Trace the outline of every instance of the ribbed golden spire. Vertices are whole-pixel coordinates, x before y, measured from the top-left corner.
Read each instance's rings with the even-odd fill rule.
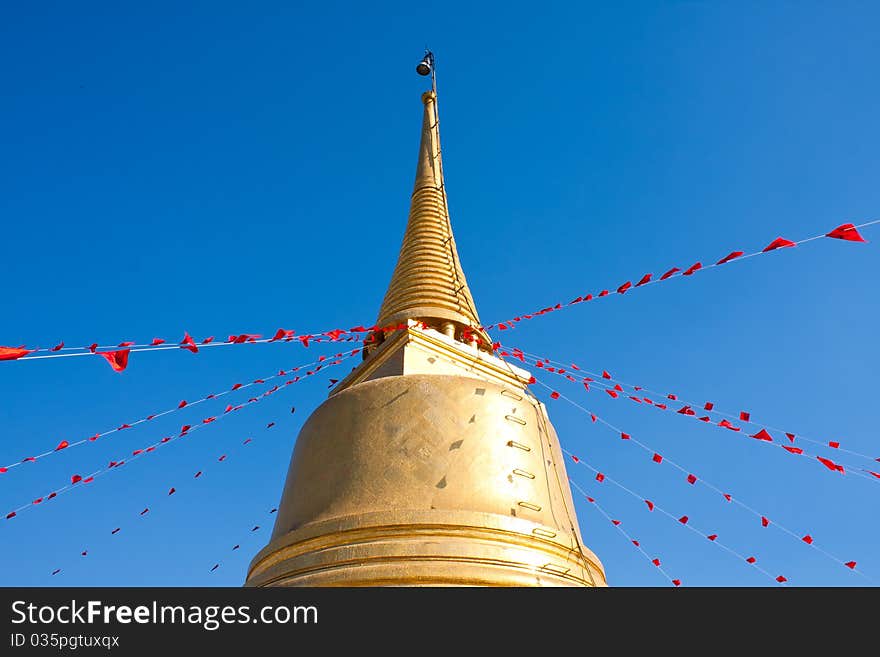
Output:
[[[418,319],[437,326],[446,325],[446,333],[453,334],[449,327],[450,322],[455,325],[454,337],[459,338],[463,327],[479,328],[480,321],[460,263],[450,222],[444,185],[436,97],[435,91],[423,93],[424,115],[417,168],[408,221],[397,264],[380,310],[377,324],[384,327],[402,322],[408,319]],[[481,330],[476,334],[488,344],[488,338]]]

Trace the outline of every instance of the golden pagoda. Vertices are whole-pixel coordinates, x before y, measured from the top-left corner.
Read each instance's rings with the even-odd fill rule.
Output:
[[[441,160],[436,91],[423,93],[424,112],[417,168],[408,221],[399,257],[376,324],[388,328],[375,333],[361,364],[336,386],[306,422],[297,438],[270,543],[252,559],[245,586],[606,586],[604,570],[596,556],[583,545],[558,440],[544,406],[526,390],[530,374],[494,356],[488,336],[484,333],[460,263],[450,223]]]

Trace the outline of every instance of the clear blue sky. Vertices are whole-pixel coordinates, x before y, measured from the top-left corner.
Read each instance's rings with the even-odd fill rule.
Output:
[[[666,268],[760,247],[779,235],[798,239],[880,216],[880,93],[876,73],[880,11],[873,3],[774,2],[504,3],[315,4],[215,2],[118,7],[106,2],[5,7],[0,18],[0,202],[1,344],[82,344],[272,331],[281,325],[302,332],[373,322],[399,248],[414,171],[424,82],[413,69],[426,43],[437,53],[446,176],[460,254],[482,317],[487,323]],[[520,347],[611,371],[625,380],[750,412],[777,426],[880,456],[877,428],[879,230],[867,229],[868,246],[825,240],[538,319],[506,335]],[[0,525],[0,583],[8,585],[239,585],[251,556],[266,542],[297,430],[327,390],[325,379],[288,390],[94,483]],[[290,365],[308,361],[314,351],[291,344],[135,355],[122,376],[92,357],[0,364],[0,462],[13,460]],[[832,474],[816,464],[684,419],[572,390],[572,394],[646,442],[839,556],[854,560],[880,582],[880,483]],[[852,585],[867,581],[711,495],[557,401],[549,409],[563,444],[617,479],[725,540],[797,585]],[[773,583],[719,549],[569,464],[567,469],[675,575],[690,585],[764,585]],[[0,475],[0,510],[13,507],[207,413],[193,411]],[[669,584],[594,509],[577,502],[585,542],[602,558],[613,585]]]

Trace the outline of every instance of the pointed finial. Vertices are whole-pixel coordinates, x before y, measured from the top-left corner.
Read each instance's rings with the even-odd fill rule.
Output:
[[[432,90],[436,91],[436,80],[434,55],[432,51],[426,48],[424,57],[418,64],[416,67],[416,72],[422,76],[431,76],[432,86]]]
[[[426,76],[433,72],[434,58],[433,53],[427,49],[425,51],[425,55],[416,68],[416,70],[419,75]]]
[[[458,255],[450,221],[444,181],[437,109],[436,88],[421,94],[424,107],[420,145],[409,216],[397,264],[379,312],[377,326],[393,326],[411,319],[419,320],[457,340],[468,343],[476,342],[482,350],[490,350],[491,343],[483,330]],[[427,49],[425,56],[416,69],[419,74],[435,76],[434,55]]]

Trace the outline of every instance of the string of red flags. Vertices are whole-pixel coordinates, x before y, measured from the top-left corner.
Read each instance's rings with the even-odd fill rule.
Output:
[[[511,319],[481,327],[485,330],[498,329],[503,331],[515,328],[517,323],[583,303],[597,300],[609,296],[624,295],[644,287],[673,279],[691,276],[698,272],[718,268],[734,261],[742,261],[787,247],[793,247],[824,238],[828,238],[854,242],[866,242],[858,229],[880,224],[880,220],[875,220],[855,225],[849,223],[843,224],[825,233],[795,241],[789,240],[783,237],[778,237],[759,250],[748,253],[734,249],[716,261],[712,259],[706,265],[700,260],[686,267],[672,266],[657,277],[652,273],[641,274],[635,284],[628,280],[618,285],[596,292],[585,293],[568,302],[558,302],[532,312],[515,316]]]
[[[124,341],[116,345],[100,345],[96,343],[81,347],[68,347],[63,340],[53,347],[0,346],[0,361],[29,360],[48,358],[97,355],[106,359],[113,369],[121,372],[127,367],[129,355],[136,352],[175,349],[183,349],[197,354],[202,348],[232,345],[298,341],[307,348],[310,342],[353,340],[368,334],[366,340],[374,339],[377,333],[406,329],[406,323],[387,326],[362,326],[298,335],[292,330],[280,328],[270,337],[246,333],[230,335],[223,341],[210,336],[197,341],[185,332],[179,343],[161,338],[154,338],[149,342]],[[749,253],[734,250],[713,263],[703,265],[700,260],[685,268],[672,267],[655,279],[654,273],[644,273],[634,285],[630,280],[613,287],[617,294],[623,295],[633,290],[672,279],[688,276],[736,261],[741,261],[786,247],[795,247],[824,237],[852,242],[867,242],[858,230],[880,223],[879,219],[855,225],[847,222],[825,233],[794,241],[779,236],[760,250]],[[559,302],[533,312],[519,315],[507,320],[478,328],[487,331],[496,328],[503,330],[513,329],[519,321],[527,320],[575,305],[612,295],[609,288],[595,293],[586,293],[566,303]],[[472,336],[480,342],[479,335]]]
[[[131,519],[136,522],[141,518],[152,517],[159,501],[155,498],[150,502],[134,505],[132,512]],[[165,485],[159,494],[160,498],[180,499],[177,486],[182,486],[181,491],[186,488],[185,484],[176,481],[174,486]],[[124,523],[118,524],[113,523],[108,531],[111,536],[119,535],[128,526]],[[231,450],[221,454],[215,459],[213,463],[225,463],[236,451]],[[204,473],[210,471],[210,467],[206,465],[195,473],[191,480],[195,481],[202,481]],[[89,546],[84,546],[78,553],[80,558],[89,556],[93,553]],[[242,449],[253,442],[253,438],[247,438],[241,442],[239,449]],[[57,567],[51,573],[52,577],[62,572],[63,568]]]
[[[330,342],[374,342],[378,333],[389,333],[409,328],[407,322],[385,326],[357,326],[346,329],[334,329],[322,332],[299,335],[292,330],[280,328],[270,338],[259,334],[247,334],[229,335],[226,340],[216,339],[212,335],[197,342],[187,331],[179,342],[156,338],[149,342],[124,341],[116,345],[100,346],[96,343],[80,347],[68,346],[62,341],[53,347],[37,347],[30,349],[23,345],[18,347],[0,347],[0,361],[24,361],[42,359],[87,356],[98,356],[107,361],[114,371],[121,372],[127,368],[130,354],[155,351],[184,350],[197,354],[201,349],[246,344],[263,344],[296,342],[307,348],[311,344]]]
[[[639,540],[633,538],[624,528],[621,521],[614,518],[608,514],[595,498],[589,494],[579,485],[573,479],[569,478],[571,485],[625,538],[629,544],[639,551],[646,560],[651,564],[675,587],[681,586],[681,580],[673,577],[663,568],[661,559],[656,556],[652,557],[646,551]]]
[[[712,422],[708,416],[697,417],[697,413],[690,406],[686,405],[676,411],[678,415],[699,420],[707,425],[730,430],[735,434],[745,436],[756,440],[761,444],[782,449],[788,453],[806,458],[820,464],[832,472],[851,475],[872,481],[880,478],[873,471],[834,461],[825,457],[814,454],[800,447],[773,441],[769,433],[763,429],[754,434],[742,433],[742,427],[734,425],[726,418],[721,419],[717,424]],[[619,383],[612,387],[601,382],[592,380],[583,384],[588,393],[595,386],[607,393],[611,398],[622,399],[624,392]],[[669,406],[665,403],[655,402],[646,397],[639,399],[634,396],[628,396],[634,401],[664,410],[674,410],[675,406]],[[559,399],[559,393],[555,390],[550,393],[551,399]],[[865,458],[871,458],[861,454]]]
[[[814,459],[830,471],[844,474],[848,472],[854,476],[873,481],[868,474],[880,479],[871,470],[864,470],[865,474],[852,466],[846,466],[850,469],[845,468],[843,464],[809,452],[802,448],[793,446],[770,442],[763,442],[769,440],[760,433],[751,435],[741,434],[759,441],[765,445],[782,449],[791,454],[801,456],[810,460]],[[707,425],[731,429],[736,432],[740,431],[740,427],[735,427],[726,420],[722,420],[718,425]],[[616,399],[620,397],[618,393],[610,387],[603,390]],[[550,395],[551,399],[559,399],[559,393],[554,390]],[[680,410],[677,414],[691,415],[684,410]]]
[[[677,463],[664,457],[640,441],[564,395],[558,393],[556,399],[561,398],[591,416],[592,422],[599,422],[619,435],[621,439],[636,444],[642,449],[650,453],[655,463],[667,463],[686,475],[684,479],[690,485],[694,486],[698,483],[723,496],[726,502],[732,503],[761,518],[762,522],[769,521],[765,516],[738,498],[722,490],[710,482],[685,469]],[[855,561],[844,562],[817,545],[810,533],[800,536],[780,523],[774,522],[774,526],[798,541],[816,550],[824,556],[863,576],[862,572],[857,570]],[[538,384],[550,391],[554,390],[532,375],[529,384]],[[652,500],[639,497],[649,510],[653,510],[656,506]],[[679,523],[694,529],[687,515],[678,519]],[[595,470],[595,478],[599,484],[608,477],[603,473]],[[743,557],[749,565],[754,565],[757,560],[753,557]],[[779,575],[774,578],[779,583],[787,582],[786,576]],[[706,538],[717,543],[717,534],[709,534]],[[576,461],[580,460],[563,448],[563,451]],[[730,550],[735,556],[742,557],[738,552]],[[613,483],[623,486],[618,481]],[[636,495],[630,491],[630,495]]]
[[[721,541],[717,533],[708,533],[697,528],[692,521],[689,515],[678,516],[668,511],[658,504],[647,497],[636,492],[605,473],[600,471],[588,463],[582,458],[563,448],[562,451],[571,458],[573,462],[586,468],[594,474],[596,482],[600,484],[607,482],[619,488],[634,498],[650,512],[656,511],[679,525],[688,529],[732,555],[741,563],[745,563],[780,584],[784,584],[789,580],[783,575],[773,575],[758,564],[758,560],[753,554],[747,555],[743,554]]]
[[[290,376],[294,377],[283,385],[291,385],[304,377],[312,376],[330,364],[338,364],[347,359],[360,353],[360,349],[355,349],[348,352],[339,352],[333,355],[320,355],[314,361],[279,370],[275,373],[263,376],[246,383],[236,382],[229,388],[208,394],[192,401],[182,400],[172,407],[150,414],[144,418],[127,422],[85,438],[75,440],[63,439],[55,447],[38,454],[25,457],[18,461],[0,467],[0,476],[26,463],[33,463],[52,455],[61,453],[76,447],[92,444],[100,439],[185,409],[191,409],[199,404],[228,395],[240,390],[245,390],[253,386],[267,385],[272,381]],[[228,413],[239,408],[230,404],[223,413]],[[296,374],[302,370],[307,370],[302,374]]]
[[[632,435],[615,426],[600,416],[579,404],[565,395],[558,396],[590,416],[593,422],[597,422],[609,429],[627,443],[636,445],[648,454],[654,463],[670,465],[684,475],[683,481],[692,486],[699,484],[723,497],[726,502],[735,504],[762,521],[764,527],[772,525],[799,542],[804,543],[827,558],[865,577],[865,575],[856,569],[856,561],[842,559],[832,554],[818,545],[813,539],[812,532],[797,533],[778,522],[769,522],[769,515],[760,512],[715,484],[697,475],[695,471],[686,468],[669,458]],[[540,380],[536,380],[537,384],[552,391],[550,387]]]
[[[743,410],[736,414],[721,410],[711,401],[701,403],[690,401],[675,393],[662,393],[644,386],[628,383],[611,375],[604,369],[601,374],[574,363],[567,364],[506,345],[500,345],[498,354],[504,357],[513,357],[573,382],[580,380],[588,391],[592,387],[603,389],[612,397],[616,399],[625,397],[633,402],[666,411],[675,410],[677,414],[720,427],[768,443],[772,443],[792,454],[803,455],[814,458],[831,470],[843,474],[847,471],[844,466],[829,459],[813,455],[794,445],[796,441],[805,442],[879,463],[880,458],[846,448],[840,440],[823,441],[762,423],[753,418],[751,412]],[[751,434],[742,430],[745,424],[755,427],[755,433]],[[785,436],[785,440],[772,435],[771,431]]]
[[[588,383],[593,382],[598,387],[612,388],[617,392],[623,393],[636,403],[642,403],[664,410],[671,410],[679,404],[684,405],[678,410],[679,414],[706,422],[714,421],[711,416],[715,415],[727,419],[719,421],[718,425],[738,432],[742,427],[735,426],[731,421],[748,424],[758,428],[757,435],[749,436],[768,442],[773,442],[773,437],[767,430],[782,433],[791,444],[796,440],[810,443],[849,454],[872,461],[880,461],[880,458],[875,457],[845,448],[840,441],[822,441],[813,439],[802,434],[784,430],[770,425],[757,422],[748,411],[741,411],[737,414],[719,410],[713,402],[700,403],[686,400],[682,396],[671,393],[662,393],[643,386],[631,384],[612,376],[605,370],[601,375],[574,364],[569,365],[514,348],[502,347],[501,355],[519,358],[525,362],[525,357],[534,358],[536,366],[569,379],[573,379],[566,367],[579,372],[606,379],[615,384],[615,387],[586,376],[583,380]],[[645,393],[657,396],[657,401],[647,397]],[[796,454],[801,452],[796,449],[788,451]],[[628,388],[625,392],[620,386]],[[669,404],[676,401],[675,405]]]
[[[251,536],[262,528],[260,524],[256,523],[251,526],[247,536]],[[216,571],[222,566],[222,560],[215,562],[209,570],[210,574]],[[230,552],[235,552],[241,549],[242,542],[239,542],[232,545]],[[274,507],[268,511],[268,515],[274,515],[279,510]]]
[[[75,489],[92,483],[99,477],[117,470],[146,455],[154,452],[163,446],[188,436],[194,432],[216,424],[216,422],[242,409],[260,402],[276,392],[287,388],[287,382],[281,386],[277,386],[263,392],[259,397],[252,397],[245,403],[231,408],[219,415],[206,417],[201,422],[183,425],[178,433],[165,436],[153,443],[110,461],[107,466],[94,471],[85,475],[79,474],[71,475],[69,483],[53,490],[49,493],[35,498],[30,502],[21,505],[6,514],[5,518],[9,520],[14,518],[23,511],[39,506]],[[304,377],[300,377],[296,380],[290,378],[291,384],[305,380],[318,373],[318,369],[313,369]],[[322,365],[327,368],[340,364],[343,359],[335,359]],[[274,426],[272,421],[267,428]]]

